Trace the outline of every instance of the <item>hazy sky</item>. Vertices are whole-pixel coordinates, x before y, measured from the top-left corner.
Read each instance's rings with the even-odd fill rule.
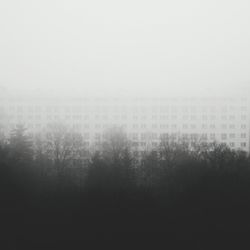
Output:
[[[133,92],[143,88],[148,93],[172,90],[195,91],[208,90],[215,87],[221,88],[236,86],[240,83],[250,83],[250,0],[244,0],[175,0],[168,1],[128,0],[124,1],[106,0],[43,0],[39,1],[29,0],[1,0],[0,8],[0,85],[26,88],[31,86],[36,88],[59,87],[66,89],[74,88],[92,91],[107,92],[114,90],[122,92]]]

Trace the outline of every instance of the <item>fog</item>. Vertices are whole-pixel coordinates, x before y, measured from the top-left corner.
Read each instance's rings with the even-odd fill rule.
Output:
[[[0,0],[0,217],[1,245],[3,250],[8,249],[105,249],[106,242],[109,249],[130,249],[138,243],[138,248],[164,249],[198,249],[249,249],[250,213],[250,27],[250,0],[54,0]]]
[[[229,1],[223,0],[200,1],[196,0],[160,1],[144,1],[140,0],[116,1],[109,0],[105,1],[53,0],[36,1],[26,0],[10,0],[0,2],[0,28],[1,32],[0,47],[0,86],[10,89],[28,91],[32,89],[42,91],[52,89],[67,93],[71,92],[100,93],[108,94],[141,93],[154,94],[161,93],[187,93],[191,94],[232,92],[250,84],[250,15],[250,4],[248,0]]]

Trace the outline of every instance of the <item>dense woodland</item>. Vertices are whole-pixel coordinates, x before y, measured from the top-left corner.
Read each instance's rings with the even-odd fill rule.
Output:
[[[136,240],[145,245],[152,243],[154,247],[161,241],[175,249],[183,249],[187,244],[194,249],[223,249],[228,245],[236,247],[243,243],[243,238],[248,235],[250,228],[250,157],[246,152],[232,150],[225,145],[214,143],[209,144],[202,141],[191,142],[180,137],[163,137],[158,147],[149,149],[139,157],[135,156],[131,144],[122,129],[114,128],[106,133],[102,144],[91,152],[87,151],[81,134],[69,133],[63,126],[55,125],[45,137],[38,136],[31,139],[22,125],[15,128],[8,137],[2,137],[0,147],[0,170],[1,220],[3,242],[7,244],[5,249],[60,249],[75,249],[73,245],[100,244],[104,242],[117,243],[117,250]]]

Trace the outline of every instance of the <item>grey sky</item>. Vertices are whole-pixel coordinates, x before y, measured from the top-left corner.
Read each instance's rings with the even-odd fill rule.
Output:
[[[67,90],[71,88],[93,91],[106,92],[113,90],[123,92],[133,92],[142,89],[146,92],[179,91],[185,92],[202,91],[217,88],[221,90],[227,87],[235,88],[241,83],[250,83],[250,0],[211,0],[207,1],[195,0],[158,1],[132,0],[120,1],[104,0],[45,0],[41,1],[27,0],[2,0],[0,4],[0,85],[17,87],[25,89],[31,87],[38,88],[61,87]]]

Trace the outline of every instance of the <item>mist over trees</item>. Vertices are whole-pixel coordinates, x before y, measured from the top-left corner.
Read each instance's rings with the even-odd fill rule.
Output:
[[[110,189],[128,189],[134,186],[136,181],[135,178],[135,165],[134,163],[135,159],[133,159],[129,141],[126,137],[126,135],[122,130],[118,128],[113,129],[108,131],[104,135],[104,139],[101,146],[98,151],[94,153],[87,170],[87,187],[98,188],[101,190]]]
[[[187,231],[190,238],[192,233],[199,235],[199,230],[212,231],[217,234],[226,235],[229,231],[235,233],[236,227],[247,232],[250,224],[249,210],[250,206],[250,157],[246,152],[233,150],[223,144],[213,143],[206,143],[200,139],[186,140],[184,136],[167,135],[161,138],[159,146],[142,151],[140,155],[134,153],[138,150],[128,138],[122,129],[114,128],[107,130],[99,144],[90,150],[86,145],[82,135],[70,130],[62,124],[53,124],[45,134],[38,134],[31,138],[24,127],[20,125],[11,131],[10,135],[1,140],[0,147],[0,191],[2,204],[1,208],[9,219],[6,223],[14,228],[21,214],[31,223],[35,223],[36,226],[49,225],[53,222],[53,229],[58,230],[63,222],[66,227],[74,225],[76,236],[78,227],[90,236],[94,232],[128,232],[132,227],[135,232],[152,235],[152,231],[159,233],[178,231],[180,237],[186,237]],[[33,222],[34,217],[39,218],[37,222]]]
[[[161,138],[158,146],[141,151],[140,155],[137,154],[138,150],[128,138],[126,134],[121,128],[117,127],[108,130],[104,133],[101,141],[96,147],[92,148],[87,147],[83,137],[80,133],[69,130],[66,125],[55,123],[50,126],[46,133],[39,133],[32,137],[29,136],[24,126],[20,125],[13,129],[8,137],[3,137],[0,144],[1,162],[1,171],[11,172],[14,175],[26,176],[25,175],[35,176],[45,181],[43,185],[46,185],[46,178],[50,179],[57,178],[62,180],[56,183],[60,186],[74,172],[76,176],[82,175],[82,181],[80,187],[85,189],[92,188],[102,190],[138,188],[152,189],[156,188],[160,191],[168,192],[171,190],[185,191],[191,185],[212,175],[216,178],[242,178],[248,173],[249,161],[249,156],[245,151],[233,150],[224,144],[212,143],[208,143],[198,138],[192,140],[188,140],[184,137],[180,135],[166,135]],[[71,178],[72,185],[79,186],[79,184],[74,183],[74,178]]]

